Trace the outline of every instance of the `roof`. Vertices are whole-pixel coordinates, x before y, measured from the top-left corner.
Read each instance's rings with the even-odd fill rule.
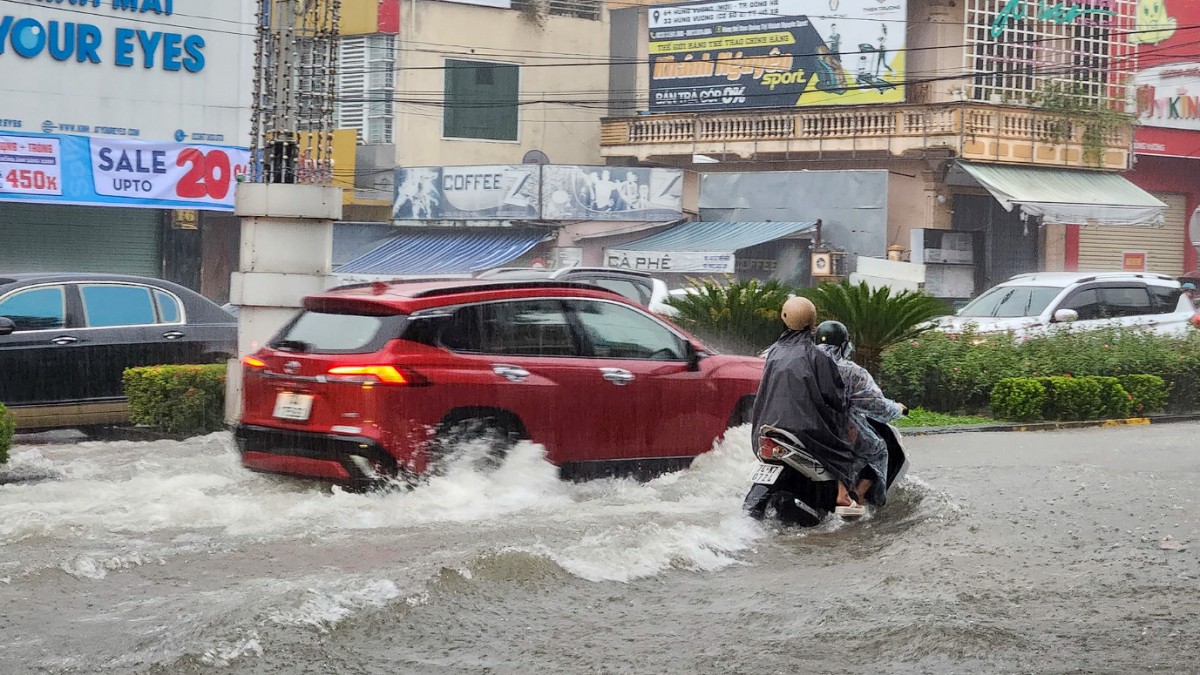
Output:
[[[1035,286],[1040,285],[1063,286],[1090,281],[1102,281],[1106,280],[1115,281],[1140,279],[1147,282],[1168,284],[1177,283],[1174,278],[1164,274],[1136,272],[1038,272],[1014,276],[998,285],[1011,286]]]
[[[466,274],[499,266],[523,255],[549,236],[545,230],[505,228],[410,228],[339,267],[336,272],[341,274],[404,275],[427,275]]]
[[[454,279],[426,280],[375,282],[343,286],[305,298],[305,307],[311,309],[334,306],[362,306],[363,300],[386,305],[402,311],[410,311],[467,301],[460,296],[476,296],[480,299],[501,299],[507,297],[541,297],[550,294],[572,297],[589,297],[627,302],[623,296],[593,285],[560,281],[515,281],[503,279]]]
[[[648,237],[628,243],[611,246],[612,250],[635,251],[661,251],[729,253],[799,233],[817,229],[817,221],[691,221]]]

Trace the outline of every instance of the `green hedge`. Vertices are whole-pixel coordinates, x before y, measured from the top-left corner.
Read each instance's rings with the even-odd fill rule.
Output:
[[[12,414],[4,405],[0,404],[0,464],[7,463],[15,431],[15,420]]]
[[[1153,335],[1139,330],[1108,330],[1089,332],[1068,332],[1056,335],[1033,338],[1018,344],[1010,335],[946,334],[932,331],[889,349],[884,355],[881,383],[888,395],[907,404],[941,412],[984,411],[988,407],[990,393],[999,381],[1009,378],[1069,376],[1106,376],[1122,378],[1132,375],[1153,375],[1166,382],[1166,398],[1140,397],[1149,407],[1143,412],[1157,412],[1163,409],[1191,412],[1200,407],[1200,333],[1193,331],[1185,339]]]
[[[129,401],[132,423],[150,425],[168,433],[185,435],[207,433],[224,429],[224,423],[226,366],[222,364],[210,365],[156,366],[127,369],[123,377],[124,392]]]
[[[990,394],[991,407],[996,416],[1005,419],[1023,421],[1043,419],[1078,420],[1126,418],[1135,413],[1142,414],[1159,410],[1167,397],[1167,385],[1160,377],[1144,375],[1132,375],[1121,378],[1097,376],[1069,377],[1008,378],[998,382]],[[1137,393],[1132,393],[1124,387],[1127,382]]]

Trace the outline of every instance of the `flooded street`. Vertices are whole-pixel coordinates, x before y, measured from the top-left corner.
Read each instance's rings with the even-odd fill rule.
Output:
[[[727,673],[1196,672],[1200,659],[1200,424],[1019,434],[959,434],[909,438],[910,476],[886,510],[855,524],[827,524],[808,533],[780,532],[744,518],[739,511],[752,461],[745,427],[689,469],[643,484],[621,480],[561,483],[537,446],[521,445],[495,473],[481,474],[468,461],[413,492],[366,496],[244,471],[225,433],[187,441],[50,444],[17,446],[5,475],[32,479],[0,486],[0,673]]]

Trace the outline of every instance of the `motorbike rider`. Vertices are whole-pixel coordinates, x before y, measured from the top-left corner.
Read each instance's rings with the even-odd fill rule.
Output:
[[[855,484],[856,456],[845,434],[850,427],[849,414],[850,402],[836,363],[831,357],[818,349],[814,341],[817,309],[807,298],[792,297],[783,305],[781,316],[788,329],[768,350],[761,380],[752,413],[753,447],[757,448],[760,431],[765,424],[793,433],[803,442],[809,451],[837,480],[838,492],[836,513],[845,516],[861,515],[864,508],[851,497]]]
[[[850,403],[849,416],[853,429],[851,436],[856,460],[851,472],[857,478],[853,496],[880,507],[886,500],[886,484],[888,465],[888,451],[886,443],[870,425],[868,418],[888,424],[908,412],[903,404],[887,399],[868,371],[851,360],[853,346],[847,326],[837,321],[825,321],[817,327],[814,337],[819,349],[834,359],[846,388]]]

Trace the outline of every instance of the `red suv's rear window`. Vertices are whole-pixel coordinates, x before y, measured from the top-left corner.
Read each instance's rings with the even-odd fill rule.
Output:
[[[375,316],[359,314],[305,311],[279,333],[270,345],[275,348],[312,353],[371,353],[379,350],[389,340],[397,337],[404,320],[404,316]]]

